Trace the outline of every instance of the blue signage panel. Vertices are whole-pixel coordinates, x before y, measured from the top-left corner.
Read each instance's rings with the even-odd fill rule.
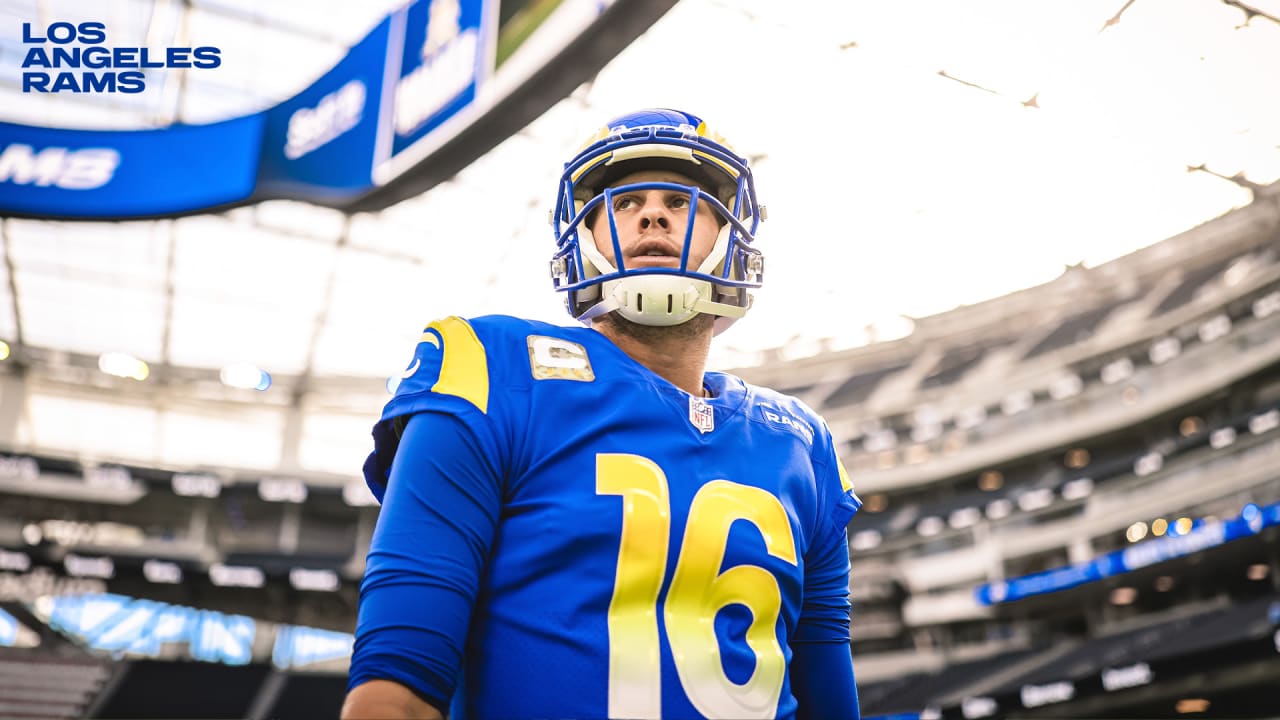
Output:
[[[0,213],[75,219],[117,219],[190,213],[224,205],[286,197],[335,204],[361,196],[375,187],[375,172],[387,174],[389,164],[397,165],[393,177],[421,160],[431,151],[432,133],[473,104],[491,69],[496,25],[496,0],[417,0],[389,15],[344,56],[338,64],[298,95],[262,113],[211,124],[128,131],[94,131],[42,128],[0,122]]]
[[[256,180],[259,150],[262,138],[263,116],[259,114],[206,125],[178,125],[156,130],[96,131],[42,128],[0,122],[0,211],[46,216],[77,218],[111,217],[120,218],[182,213],[244,200],[252,193]]]
[[[392,17],[403,24],[403,47],[390,125],[394,135],[390,154],[397,155],[424,138],[475,100],[477,90],[488,73],[491,54],[492,22],[484,0],[418,0]]]
[[[1173,535],[1142,541],[1122,550],[1112,551],[1087,562],[978,586],[975,590],[976,600],[983,605],[992,605],[1063,590],[1112,576],[1133,571],[1171,559],[1188,556],[1241,538],[1255,535],[1266,527],[1280,525],[1280,502],[1263,507],[1252,504],[1246,506],[1238,518],[1206,524],[1181,535]]]
[[[378,130],[391,21],[387,17],[334,67],[301,93],[266,112],[258,195],[264,197],[289,197],[303,199],[341,199],[357,195],[373,186],[371,176]]]

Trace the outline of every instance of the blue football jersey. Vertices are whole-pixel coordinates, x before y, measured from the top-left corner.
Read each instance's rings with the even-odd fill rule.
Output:
[[[692,397],[635,361],[600,333],[497,315],[472,319],[448,318],[427,326],[400,384],[375,429],[375,451],[364,468],[371,488],[382,500],[406,419],[418,413],[442,413],[462,420],[474,439],[473,448],[433,447],[431,453],[468,452],[497,519],[477,564],[440,562],[449,591],[474,593],[454,697],[455,716],[470,718],[786,718],[797,712],[787,673],[793,643],[847,641],[849,612],[846,525],[860,505],[821,418],[799,401],[719,372],[705,374],[709,398]],[[410,515],[389,516],[389,502],[371,547],[363,592],[389,585],[415,552],[435,552],[427,539],[421,549],[388,547],[392,537],[427,538],[427,532],[381,525],[417,523]],[[451,508],[437,507],[422,526],[450,523]],[[361,634],[372,634],[363,605],[352,675],[360,660]],[[397,474],[396,482],[429,482]]]

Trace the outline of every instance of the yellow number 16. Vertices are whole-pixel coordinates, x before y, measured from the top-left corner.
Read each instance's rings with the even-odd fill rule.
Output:
[[[774,718],[785,674],[785,658],[774,629],[782,605],[777,579],[763,567],[743,563],[721,572],[730,528],[736,520],[750,521],[760,532],[769,555],[797,565],[793,534],[782,503],[766,490],[718,479],[701,486],[692,502],[676,566],[662,611],[678,677],[690,702],[706,717]],[[671,516],[667,477],[655,463],[639,455],[599,454],[596,466],[596,493],[602,495],[620,495],[623,500],[623,517],[615,583],[608,615],[610,649],[608,703],[609,717],[658,718],[661,713],[660,643],[657,619],[658,601],[667,562]],[[757,662],[746,683],[736,684],[724,673],[714,619],[719,610],[734,603],[747,607],[753,616],[745,638]]]

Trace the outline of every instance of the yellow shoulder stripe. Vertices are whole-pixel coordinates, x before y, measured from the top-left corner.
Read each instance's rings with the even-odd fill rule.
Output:
[[[852,483],[842,462],[837,457],[837,463],[838,473],[843,492],[850,492],[853,488]]]
[[[486,350],[470,325],[460,317],[453,316],[430,323],[426,330],[436,329],[443,341],[443,355],[441,369],[436,383],[430,388],[434,392],[455,396],[468,401],[483,413],[487,413],[489,390],[489,379]],[[433,336],[428,342],[435,344]],[[424,333],[425,340],[430,333]]]

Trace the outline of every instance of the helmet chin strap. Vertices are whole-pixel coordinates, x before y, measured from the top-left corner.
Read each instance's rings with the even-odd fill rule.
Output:
[[[735,320],[745,315],[747,308],[709,300],[713,291],[711,282],[674,275],[646,275],[621,278],[603,283],[603,299],[576,318],[585,323],[608,312],[616,310],[620,316],[638,324],[658,327],[680,325],[701,312]]]

